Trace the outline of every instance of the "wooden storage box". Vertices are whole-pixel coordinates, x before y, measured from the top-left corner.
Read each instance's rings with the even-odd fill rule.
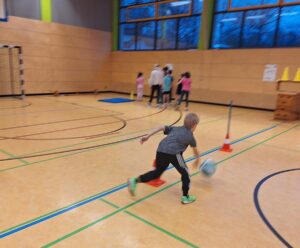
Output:
[[[278,109],[290,111],[294,111],[296,112],[299,108],[300,98],[300,94],[294,93],[296,94],[285,94],[279,93],[277,99],[277,105],[276,109]]]
[[[299,116],[297,112],[294,112],[282,110],[276,110],[275,112],[274,119],[280,120],[293,121],[299,119]]]
[[[291,121],[296,120],[300,118],[300,94],[298,93],[280,93],[277,98],[277,102],[276,109],[274,117],[274,119]]]

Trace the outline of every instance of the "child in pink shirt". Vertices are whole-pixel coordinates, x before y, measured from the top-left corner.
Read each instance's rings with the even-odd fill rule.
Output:
[[[143,93],[144,81],[143,73],[141,72],[139,72],[137,76],[136,82],[137,90],[137,101],[142,101],[143,97]]]
[[[192,81],[191,78],[191,74],[188,72],[186,72],[184,77],[181,81],[182,85],[181,95],[179,100],[177,108],[179,108],[183,99],[184,95],[185,96],[186,106],[185,110],[188,111],[189,100],[189,96],[191,88]]]

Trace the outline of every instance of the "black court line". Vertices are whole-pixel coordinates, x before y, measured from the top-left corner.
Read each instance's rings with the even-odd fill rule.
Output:
[[[27,125],[14,126],[10,127],[0,128],[0,131],[7,130],[22,128],[24,128],[36,126],[50,125],[51,124],[62,123],[76,121],[85,120],[101,118],[106,117],[116,116],[116,114],[105,114],[107,115],[102,115],[90,117],[80,118],[74,119],[64,120],[49,122],[39,123]]]
[[[0,159],[0,162],[6,161],[23,159],[28,158],[33,158],[38,157],[47,156],[65,153],[77,151],[86,150],[99,147],[106,146],[114,144],[122,143],[126,141],[133,140],[143,137],[143,136],[147,134],[144,134],[137,136],[126,139],[121,140],[113,142],[97,145],[85,147],[73,149],[60,151],[57,152],[45,153],[33,155],[22,156],[10,158],[2,159]],[[173,123],[169,125],[172,126],[178,123],[182,118],[182,113],[180,110],[179,114],[179,118]],[[159,113],[158,111],[157,113]]]
[[[300,170],[300,168],[297,168],[293,169],[285,170],[277,172],[267,176],[260,181],[256,186],[254,192],[254,203],[257,211],[259,215],[263,221],[271,231],[285,246],[289,248],[293,248],[293,246],[285,239],[283,237],[271,224],[267,218],[265,216],[260,206],[258,198],[259,191],[261,187],[265,182],[271,178],[280,174],[286,173],[294,171]]]
[[[9,139],[16,140],[27,140],[34,141],[55,140],[63,140],[74,139],[89,138],[93,138],[98,137],[109,134],[114,133],[122,129],[126,126],[128,121],[131,121],[146,118],[151,116],[156,115],[166,110],[166,108],[163,108],[157,112],[147,115],[126,119],[126,120],[116,116],[112,115],[111,117],[117,119],[117,121],[112,121],[104,123],[93,124],[89,125],[70,128],[55,130],[36,133],[34,133],[18,136],[12,136],[14,137],[6,136],[0,136],[0,140],[5,140]],[[115,130],[104,133],[88,135],[88,136],[65,137],[63,138],[25,138],[30,136],[39,135],[61,132],[62,131],[66,131],[78,129],[103,125],[112,124],[120,122],[124,123],[122,127]]]
[[[27,112],[25,113],[26,115],[33,114],[37,114],[44,113],[53,112],[68,111],[78,111],[79,109],[80,108],[68,109],[59,109],[55,108],[57,109],[43,110],[43,111]],[[18,113],[12,113],[4,114],[0,114],[0,116],[13,116],[24,115],[24,113],[25,112],[20,112]]]
[[[12,137],[4,136],[0,136],[0,141],[9,139],[16,140],[27,140],[34,141],[55,140],[63,140],[76,139],[91,138],[98,137],[114,133],[124,128],[127,124],[126,120],[116,116],[110,116],[113,118],[117,119],[118,121],[109,122],[97,124],[88,125],[70,128],[49,131],[36,133],[19,136]],[[60,138],[56,137],[57,138],[25,138],[25,137],[37,135],[47,134],[52,133],[56,133],[64,131],[68,131],[72,130],[98,126],[110,124],[118,122],[119,122],[123,123],[122,126],[114,130],[102,133],[88,135],[82,136],[62,137]]]
[[[83,108],[87,108],[96,110],[100,110],[113,113],[117,114],[121,114],[123,113],[114,110],[110,110],[97,107],[98,106],[93,106],[83,105],[76,102],[71,102],[65,101],[58,99],[54,101],[57,102],[58,102],[70,105],[77,106]],[[52,99],[48,99],[51,97],[39,97],[44,100],[48,100],[52,102],[54,102],[50,100]]]
[[[10,107],[0,107],[0,110],[12,109],[25,108],[30,106],[33,104],[30,102],[25,102],[25,104],[20,105],[22,106]],[[20,101],[22,100],[17,100]]]

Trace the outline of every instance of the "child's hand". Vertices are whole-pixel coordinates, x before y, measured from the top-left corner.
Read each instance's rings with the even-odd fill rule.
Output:
[[[193,166],[194,169],[198,168],[201,162],[201,160],[202,159],[198,158],[194,161]]]
[[[147,135],[145,136],[140,139],[140,143],[142,144],[148,140],[149,138],[149,136]]]

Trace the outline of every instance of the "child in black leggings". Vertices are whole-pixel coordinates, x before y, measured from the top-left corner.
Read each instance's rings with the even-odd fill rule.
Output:
[[[192,82],[191,78],[191,74],[188,72],[186,72],[184,77],[181,82],[182,83],[182,87],[181,96],[179,100],[177,108],[179,108],[184,97],[185,95],[186,106],[185,110],[188,111],[189,102],[189,98],[191,87]]]
[[[184,205],[195,201],[196,197],[188,194],[190,186],[190,179],[188,169],[182,156],[183,153],[189,145],[193,148],[193,151],[197,159],[196,159],[194,163],[194,167],[198,166],[200,162],[199,154],[200,154],[197,148],[196,141],[193,134],[199,122],[198,116],[194,113],[190,113],[186,115],[184,122],[184,126],[175,127],[165,126],[160,127],[155,130],[149,134],[141,138],[141,144],[148,140],[151,136],[161,131],[163,131],[166,136],[159,144],[156,155],[156,168],[136,178],[132,178],[128,179],[128,185],[129,191],[132,195],[136,195],[135,194],[137,183],[143,182],[142,183],[151,181],[160,177],[171,163],[181,175],[183,197],[182,195],[181,201]]]

